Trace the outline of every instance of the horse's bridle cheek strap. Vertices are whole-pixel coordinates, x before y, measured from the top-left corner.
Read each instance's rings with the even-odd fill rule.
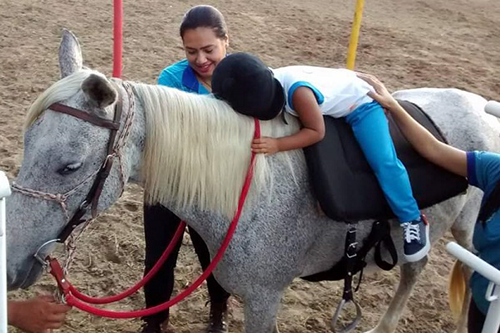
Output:
[[[24,187],[14,182],[11,187],[13,191],[18,192],[19,194],[43,200],[54,201],[60,205],[66,219],[67,223],[56,239],[53,239],[41,245],[33,256],[44,266],[47,266],[46,262],[47,258],[41,257],[44,248],[49,245],[55,242],[64,243],[78,225],[88,221],[83,218],[87,213],[90,205],[92,219],[97,216],[98,203],[105,183],[112,169],[115,156],[119,161],[119,175],[122,188],[122,193],[125,186],[125,177],[121,154],[131,130],[134,116],[134,94],[130,85],[123,81],[120,86],[115,81],[110,81],[118,93],[118,97],[115,106],[113,120],[102,118],[92,113],[83,111],[75,108],[58,103],[52,104],[48,109],[55,112],[64,113],[92,124],[110,130],[110,133],[106,150],[106,157],[101,166],[98,170],[88,176],[72,189],[64,193],[55,194]],[[80,204],[74,214],[70,218],[67,206],[67,201],[70,196],[77,193],[84,185],[93,180],[92,185],[84,200]],[[121,122],[123,110],[123,98],[122,89],[124,89],[128,98],[127,113],[122,127]],[[118,132],[121,127],[121,131],[117,139]]]
[[[91,207],[91,215],[94,219],[97,215],[97,208],[99,199],[105,182],[110,173],[113,163],[113,158],[108,155],[103,165],[97,174],[93,184],[86,197],[84,201],[80,205],[77,210],[61,232],[60,233],[57,238],[59,242],[63,243],[77,226],[86,221],[83,218],[87,212],[90,205]]]
[[[120,127],[120,123],[122,112],[122,96],[120,87],[114,83],[118,93],[118,99],[115,108],[113,121],[108,120],[86,112],[57,103],[52,104],[49,108],[54,111],[64,113],[85,121],[89,122],[97,126],[110,129],[110,134],[107,147],[107,155],[102,165],[97,173],[91,188],[88,193],[85,199],[80,205],[78,209],[58,236],[59,242],[64,242],[76,227],[85,221],[83,218],[87,211],[89,206],[91,206],[91,214],[92,218],[96,218],[99,199],[105,182],[109,175],[112,168],[114,159],[116,155],[115,149],[115,145],[117,133]]]

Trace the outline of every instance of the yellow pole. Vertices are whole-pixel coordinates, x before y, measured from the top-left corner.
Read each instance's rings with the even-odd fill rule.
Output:
[[[354,71],[354,67],[358,42],[362,16],[364,4],[364,0],[357,0],[356,10],[355,12],[351,35],[348,52],[347,59],[347,68]]]

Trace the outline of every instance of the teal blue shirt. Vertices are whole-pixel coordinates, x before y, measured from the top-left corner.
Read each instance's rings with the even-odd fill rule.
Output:
[[[469,183],[483,190],[484,194],[482,204],[484,204],[486,198],[490,196],[500,178],[500,155],[495,153],[483,152],[467,152],[467,169]],[[473,238],[473,244],[478,253],[479,257],[500,270],[500,214],[497,210],[486,223],[476,223]],[[486,291],[489,281],[479,274],[474,271],[470,283],[474,301],[482,313],[486,315],[489,306],[489,302],[485,298]]]
[[[178,89],[183,91],[200,94],[211,94],[203,85],[199,83],[193,70],[186,59],[180,61],[169,66],[162,70],[158,79],[158,84]]]

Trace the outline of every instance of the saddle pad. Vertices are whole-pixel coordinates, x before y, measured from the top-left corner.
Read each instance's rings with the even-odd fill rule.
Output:
[[[353,222],[365,219],[383,219],[395,217],[388,205],[376,178],[367,162],[361,149],[355,138],[351,128],[343,118],[337,119],[325,115],[326,134],[323,140],[304,149],[313,191],[324,213],[333,220]],[[405,166],[409,174],[414,196],[420,209],[433,205],[463,192],[467,189],[468,184],[466,179],[449,172],[444,169],[429,162],[418,154],[400,131],[389,113],[388,117],[391,135],[395,145],[398,156]],[[432,133],[439,141],[446,142],[446,140],[432,121],[418,106],[406,101],[399,101],[409,114]]]

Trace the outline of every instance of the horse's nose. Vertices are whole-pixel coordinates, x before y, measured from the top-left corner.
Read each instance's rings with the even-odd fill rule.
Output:
[[[11,272],[7,271],[7,289],[10,291],[15,290],[20,288],[24,289],[30,286],[36,281],[40,274],[40,272],[34,272],[31,270],[26,271],[22,270],[21,271]]]
[[[10,260],[7,260],[6,275],[7,288],[10,292],[10,290],[15,290],[21,288],[28,274],[27,275],[28,270],[24,269],[25,266],[18,266]]]
[[[6,278],[7,285],[7,289],[10,290],[14,290],[19,288],[20,286],[21,285],[17,282],[16,284],[16,280],[15,275],[11,274],[12,273],[7,272],[7,280]]]

